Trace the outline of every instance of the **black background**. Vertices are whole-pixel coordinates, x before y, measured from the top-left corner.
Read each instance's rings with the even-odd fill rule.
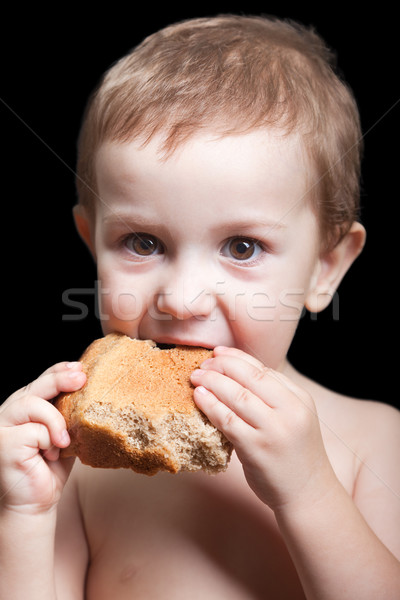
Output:
[[[109,3],[101,7],[84,3],[84,15],[78,5],[66,4],[54,9],[12,7],[3,11],[1,43],[2,68],[0,98],[2,167],[1,188],[2,271],[1,275],[2,375],[1,401],[56,361],[76,359],[93,338],[101,335],[100,325],[94,313],[94,295],[88,292],[90,314],[84,320],[66,321],[61,316],[75,312],[62,302],[63,291],[74,288],[93,290],[96,274],[92,259],[74,229],[71,210],[75,200],[74,175],[76,138],[87,97],[105,69],[148,34],[171,22],[185,18],[228,12],[251,14],[265,13],[298,20],[315,28],[337,52],[339,66],[354,91],[360,109],[366,147],[363,170],[362,220],[368,231],[367,247],[339,288],[339,316],[330,308],[313,320],[309,315],[302,319],[289,356],[296,367],[318,381],[340,392],[399,405],[397,377],[398,297],[398,155],[397,144],[400,104],[396,23],[398,18],[382,3],[377,7],[355,11],[336,3],[292,3],[282,2],[212,2],[177,8],[170,4],[140,6]]]

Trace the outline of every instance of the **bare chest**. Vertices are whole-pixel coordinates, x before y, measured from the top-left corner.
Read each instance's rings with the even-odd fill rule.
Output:
[[[289,598],[293,600],[304,598],[297,576],[274,519],[273,513],[259,501],[249,489],[238,465],[232,464],[230,475],[209,476],[197,473],[174,476],[161,474],[151,478],[135,475],[128,471],[105,471],[90,470],[91,481],[83,496],[85,524],[91,551],[91,561],[87,584],[87,599],[132,598],[187,600],[228,598],[232,600]]]
[[[111,596],[119,599],[174,600],[224,600],[261,600],[276,599],[305,600],[298,577],[271,510],[259,501],[246,483],[241,466],[234,453],[228,472],[214,476],[198,473],[173,475],[161,473],[153,477],[137,475],[128,470],[103,470],[86,468],[82,478],[81,498],[91,558],[87,580],[86,600],[108,600]],[[344,427],[322,415],[321,425],[326,451],[337,476],[348,492],[352,493],[359,460],[351,442],[353,427]]]

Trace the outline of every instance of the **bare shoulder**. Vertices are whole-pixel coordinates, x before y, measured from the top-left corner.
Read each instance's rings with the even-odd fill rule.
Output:
[[[398,467],[400,456],[400,412],[395,408],[384,403],[367,401],[360,401],[360,431],[364,435],[359,444],[359,468],[354,488],[353,497],[355,503],[372,529],[399,560],[400,558],[400,540],[398,534],[400,527],[400,471]]]
[[[371,443],[388,442],[387,436],[392,434],[394,443],[399,442],[400,422],[400,410],[383,401],[354,398],[338,393],[315,382],[291,368],[289,375],[301,386],[311,394],[315,402],[321,421],[339,432],[347,433],[353,438],[356,445],[366,446],[366,450],[371,450]]]
[[[377,452],[385,454],[391,453],[395,450],[400,451],[400,411],[396,408],[384,402],[348,397],[342,395],[331,393],[333,406],[331,408],[336,408],[335,412],[337,421],[343,421],[343,427],[351,427],[354,437],[354,441],[359,452],[366,456],[376,455]]]
[[[340,434],[341,441],[344,441],[354,459],[354,483],[351,495],[356,505],[373,531],[396,557],[400,559],[400,540],[398,534],[400,527],[400,470],[398,466],[400,458],[400,411],[384,402],[347,397],[327,391],[325,399],[332,409],[328,409],[330,427]]]
[[[399,484],[399,509],[400,507],[400,472],[398,468],[398,464],[400,457],[400,410],[386,403],[377,401],[348,399],[347,401],[358,423],[358,445],[361,463],[358,484],[369,479],[375,480],[375,484],[378,485],[379,473],[381,474],[381,483],[385,483],[385,478],[392,479],[395,474]]]
[[[359,462],[360,473],[367,464],[374,464],[397,465],[400,454],[400,410],[382,401],[355,398],[343,395],[314,384],[314,396],[321,421],[348,443],[357,457]]]
[[[368,432],[373,440],[380,441],[384,441],[386,446],[390,438],[395,443],[400,442],[400,411],[395,407],[380,401],[351,399],[347,399],[354,406],[354,410],[361,420],[360,424],[367,428]],[[387,437],[393,434],[394,438]]]
[[[382,434],[386,437],[389,431],[396,432],[399,436],[400,420],[400,411],[396,408],[382,401],[354,398],[330,392],[330,396],[337,407],[344,411],[345,417],[354,420],[363,436],[367,433],[370,437],[370,442],[375,439],[377,442]]]
[[[299,374],[295,374],[298,384],[303,386],[314,398],[328,455],[336,472],[370,527],[396,557],[400,559],[400,540],[398,533],[400,526],[400,470],[398,466],[400,458],[400,410],[383,401],[367,400],[349,397],[331,391]]]

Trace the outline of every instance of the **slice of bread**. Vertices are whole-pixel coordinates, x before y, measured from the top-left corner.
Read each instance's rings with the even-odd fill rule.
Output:
[[[181,470],[195,471],[201,469],[211,473],[225,470],[230,459],[232,446],[222,433],[216,429],[194,403],[190,373],[212,354],[210,350],[187,346],[179,346],[168,349],[159,349],[154,342],[131,339],[124,335],[116,333],[94,341],[80,358],[88,380],[80,391],[59,394],[54,404],[64,416],[71,439],[71,445],[62,451],[61,456],[78,456],[83,464],[104,468],[130,468],[137,472],[152,475],[161,470],[177,473]]]

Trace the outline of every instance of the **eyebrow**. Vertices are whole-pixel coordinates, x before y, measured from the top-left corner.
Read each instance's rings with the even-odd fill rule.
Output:
[[[210,228],[211,230],[228,229],[235,231],[237,234],[244,233],[250,230],[255,231],[279,231],[287,228],[287,226],[282,220],[254,220],[234,220],[221,222]],[[147,228],[145,227],[154,227],[156,224],[153,218],[146,217],[141,214],[136,214],[132,212],[114,211],[110,214],[106,215],[103,219],[104,224],[120,224],[132,229],[133,224],[135,231],[139,227]],[[160,222],[159,227],[164,225]]]
[[[256,229],[278,229],[276,230],[286,229],[286,225],[283,221],[279,220],[274,221],[262,220],[255,220],[241,221],[234,220],[230,221],[226,221],[218,226],[234,230],[235,229],[241,230]]]
[[[139,227],[145,229],[148,227],[154,226],[154,220],[150,218],[147,218],[142,215],[129,212],[117,211],[113,210],[111,213],[103,217],[102,222],[106,225],[120,225],[132,230],[133,233]]]
[[[106,215],[102,218],[103,223],[110,223],[119,222],[124,223],[134,221],[135,223],[140,222],[150,223],[151,219],[144,218],[143,215],[137,214],[130,212],[126,212],[113,210],[110,214]]]

